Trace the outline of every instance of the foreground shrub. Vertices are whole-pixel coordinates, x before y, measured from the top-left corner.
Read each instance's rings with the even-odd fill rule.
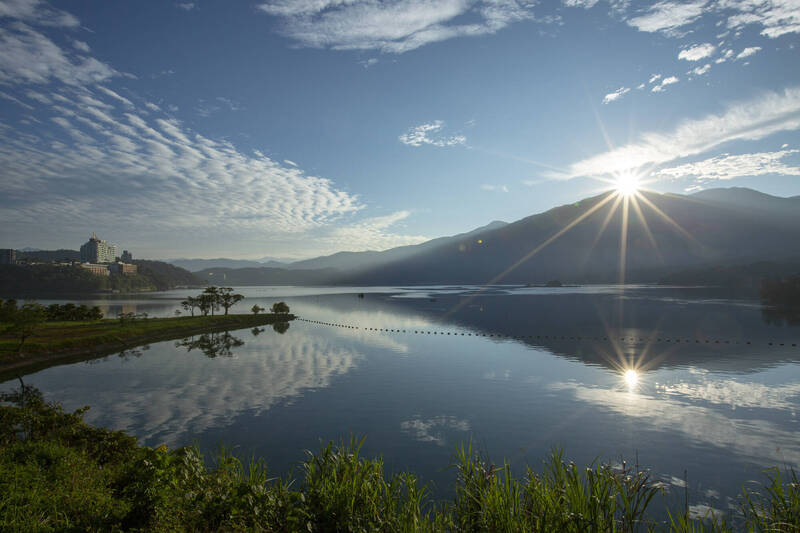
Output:
[[[0,531],[195,531],[336,532],[626,532],[651,531],[690,532],[711,531],[800,532],[800,485],[795,471],[770,470],[767,484],[758,491],[743,491],[740,513],[732,515],[736,530],[720,519],[693,520],[684,513],[668,513],[660,519],[648,515],[648,507],[661,489],[645,472],[625,466],[592,465],[584,470],[564,461],[561,451],[555,451],[545,463],[542,474],[528,468],[523,479],[514,478],[509,465],[496,466],[473,451],[471,445],[456,450],[451,467],[456,473],[455,495],[451,502],[431,502],[428,489],[409,473],[385,474],[383,460],[360,457],[364,438],[327,444],[317,453],[309,453],[300,467],[303,481],[295,482],[269,476],[265,465],[257,460],[244,464],[223,448],[209,467],[196,448],[144,448],[125,433],[89,427],[81,419],[85,408],[69,414],[56,404],[47,403],[36,389],[22,385],[19,392],[0,395]]]

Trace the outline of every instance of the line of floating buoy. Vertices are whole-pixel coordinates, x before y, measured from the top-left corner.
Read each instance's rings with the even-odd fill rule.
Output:
[[[616,339],[616,337],[600,336],[526,335],[516,335],[494,334],[463,332],[445,332],[420,329],[411,329],[366,327],[296,318],[296,320],[312,324],[358,330],[375,332],[451,336],[499,338],[522,340],[527,339],[607,341]],[[647,343],[658,342],[662,343],[705,344],[752,345],[751,341],[708,339],[685,339],[673,337],[662,337],[650,338],[631,336],[619,337],[619,341],[630,343]],[[780,342],[772,341],[765,343],[770,346],[790,347],[798,347],[798,343]]]

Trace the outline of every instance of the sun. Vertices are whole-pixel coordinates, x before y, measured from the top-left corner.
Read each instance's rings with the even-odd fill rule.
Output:
[[[621,196],[628,197],[637,193],[640,186],[639,178],[637,176],[630,174],[624,174],[617,177],[614,183],[615,191]]]

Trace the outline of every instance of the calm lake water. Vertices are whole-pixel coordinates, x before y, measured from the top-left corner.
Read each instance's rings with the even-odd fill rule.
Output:
[[[763,479],[762,469],[773,466],[800,466],[800,434],[796,415],[800,402],[800,327],[764,313],[758,301],[726,299],[710,290],[645,287],[495,288],[460,287],[332,288],[252,287],[236,289],[247,297],[233,309],[238,313],[284,299],[298,317],[284,333],[269,327],[154,344],[91,361],[54,367],[24,378],[70,410],[89,404],[88,423],[128,431],[150,446],[196,444],[209,452],[224,443],[242,457],[261,456],[275,473],[289,473],[306,449],[317,450],[321,441],[366,434],[365,455],[383,455],[389,470],[409,469],[433,484],[436,497],[448,497],[454,473],[446,469],[455,446],[470,441],[497,462],[507,459],[521,476],[524,463],[537,467],[555,445],[564,448],[567,457],[582,465],[596,460],[638,462],[671,487],[670,498],[682,503],[686,478],[693,510],[729,509],[744,484]],[[198,291],[172,291],[133,298],[91,301],[111,316],[122,311],[148,312],[152,316],[172,316],[182,298]],[[5,382],[0,389],[14,388],[15,382]]]

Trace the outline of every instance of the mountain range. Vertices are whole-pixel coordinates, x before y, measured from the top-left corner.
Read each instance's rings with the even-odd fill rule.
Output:
[[[229,285],[278,283],[378,285],[390,284],[495,283],[541,283],[553,279],[575,282],[653,281],[682,269],[763,261],[798,260],[800,252],[800,197],[782,198],[743,188],[719,188],[686,195],[642,191],[628,198],[609,192],[508,223],[496,221],[466,233],[384,251],[344,252],[281,266],[249,265],[244,269],[226,268],[221,265],[196,272],[199,277],[218,282],[221,276]]]

